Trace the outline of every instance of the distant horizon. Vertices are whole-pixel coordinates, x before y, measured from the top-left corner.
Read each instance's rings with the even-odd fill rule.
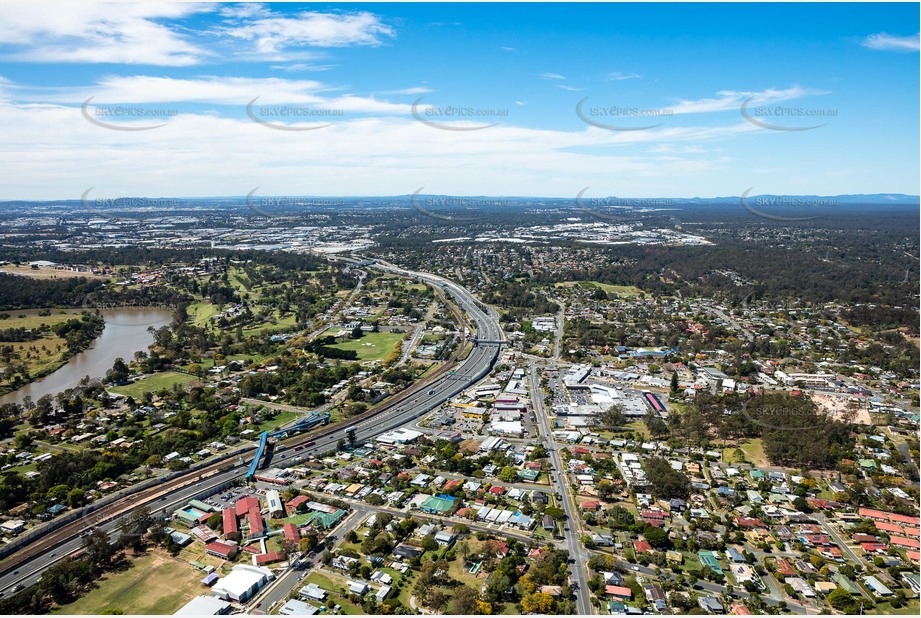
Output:
[[[621,194],[591,195],[586,194],[582,199],[586,200],[608,198],[615,198],[627,200],[694,200],[698,201],[721,200],[738,200],[743,198],[774,197],[803,198],[879,198],[884,205],[886,197],[905,199],[921,200],[921,195],[892,192],[872,193],[813,194],[752,193],[748,195],[688,196],[671,196],[659,195],[645,196]],[[571,200],[576,201],[580,199],[577,194],[568,196],[495,194],[474,194],[410,193],[387,195],[380,194],[357,195],[301,194],[283,194],[261,193],[253,199],[276,198],[361,199],[410,199],[414,196],[500,199],[521,200]],[[131,195],[127,194],[115,197],[99,195],[92,198],[109,200],[126,199],[159,199],[194,200],[247,199],[249,194],[209,195],[196,196],[163,194],[155,195]],[[18,199],[0,198],[0,204],[19,202],[34,203],[69,203],[80,204],[83,200],[78,198],[38,199]]]

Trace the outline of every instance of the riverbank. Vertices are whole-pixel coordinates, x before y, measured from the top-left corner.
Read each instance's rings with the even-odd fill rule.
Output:
[[[57,371],[76,355],[91,347],[105,329],[104,319],[78,310],[56,309],[41,309],[0,313],[0,366],[3,378],[0,388],[0,396],[13,392]],[[89,315],[90,319],[83,319],[83,315]],[[11,376],[15,377],[15,381],[10,381]]]
[[[0,395],[0,403],[22,403],[27,396],[34,402],[44,395],[54,395],[78,384],[84,377],[103,378],[119,356],[129,362],[137,351],[145,351],[153,341],[153,335],[148,328],[158,329],[172,322],[172,313],[164,309],[138,308],[101,309],[98,313],[104,321],[102,332],[84,349],[72,355],[54,370],[46,373],[42,378],[34,378],[27,384],[19,386],[16,390],[7,389],[6,394]]]

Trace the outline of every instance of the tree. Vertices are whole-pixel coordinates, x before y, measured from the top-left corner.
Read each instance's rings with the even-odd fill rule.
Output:
[[[629,530],[635,523],[635,518],[632,513],[623,507],[619,506],[614,506],[609,511],[609,525],[613,528],[619,530]]]
[[[466,615],[475,614],[477,609],[478,596],[476,591],[466,585],[461,585],[454,590],[450,601],[447,607],[447,613],[450,615]]]
[[[646,461],[646,469],[647,479],[652,485],[658,497],[668,499],[676,498],[687,499],[690,494],[690,482],[687,476],[681,472],[672,468],[668,461],[661,457],[653,456]]]
[[[535,592],[530,594],[523,596],[520,603],[522,612],[532,614],[549,614],[553,606],[553,599],[549,594],[541,592]]]
[[[209,516],[205,524],[211,529],[215,531],[222,531],[223,527],[223,518],[222,513],[216,512]]]
[[[832,607],[847,614],[852,614],[856,613],[857,605],[852,595],[842,588],[837,588],[828,595],[827,600]]]
[[[439,547],[433,535],[430,534],[425,536],[422,540],[422,547],[427,551],[436,551]]]
[[[679,383],[678,376],[677,372],[673,372],[671,378],[670,389],[672,393],[676,393],[679,389]]]
[[[74,487],[67,494],[67,499],[68,505],[72,508],[77,508],[81,506],[85,503],[85,493],[83,489]]]
[[[111,369],[106,373],[106,381],[112,383],[119,384],[127,381],[130,374],[130,371],[123,358],[119,357],[115,359],[115,360]]]
[[[645,416],[644,421],[652,437],[657,438],[663,438],[669,434],[668,426],[663,419],[659,417],[654,413],[650,411]]]
[[[616,430],[626,425],[626,417],[623,411],[623,407],[619,404],[613,404],[606,410],[597,416],[597,425],[602,428],[610,430]]]
[[[108,535],[101,530],[96,529],[83,538],[82,544],[87,558],[93,566],[104,567],[109,565],[115,553],[115,547],[109,543]]]
[[[142,549],[144,545],[143,538],[154,521],[147,506],[139,506],[134,509],[121,521],[119,541],[124,547],[131,547],[136,550]]]
[[[509,466],[504,466],[500,471],[498,476],[499,480],[509,483],[514,481],[517,477],[518,471],[515,467]]]
[[[648,525],[644,532],[647,541],[654,547],[661,548],[667,546],[669,542],[668,533],[663,529]]]

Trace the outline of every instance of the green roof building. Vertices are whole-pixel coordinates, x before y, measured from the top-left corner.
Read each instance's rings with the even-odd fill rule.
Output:
[[[428,513],[436,513],[443,514],[449,511],[454,505],[455,500],[453,497],[443,496],[431,496],[420,505],[421,510]]]
[[[306,520],[305,522],[317,527],[328,529],[334,526],[343,518],[346,513],[344,510],[339,509],[332,513],[326,513],[318,511],[312,512]]]
[[[857,585],[848,578],[842,574],[839,573],[832,575],[831,580],[840,588],[853,595],[861,595],[861,592]]]
[[[538,478],[540,473],[538,470],[530,469],[527,469],[518,471],[518,476],[522,479],[530,482],[534,482]]]
[[[723,572],[713,552],[705,550],[697,552],[701,563],[706,567],[718,574],[723,576]]]

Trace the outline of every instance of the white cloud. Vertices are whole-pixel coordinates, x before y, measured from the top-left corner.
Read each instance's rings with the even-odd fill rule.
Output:
[[[0,4],[0,40],[7,45],[24,48],[7,54],[7,59],[23,62],[104,63],[180,66],[194,65],[210,55],[206,50],[190,42],[178,30],[163,24],[158,20],[177,19],[211,8],[195,4],[163,3],[100,4],[78,3],[57,3],[52,7],[40,3],[18,4]]]
[[[221,6],[218,11],[219,14],[230,19],[241,19],[257,17],[267,17],[271,15],[271,12],[264,4],[254,2],[250,3],[243,3]]]
[[[560,85],[556,85],[556,87],[563,90],[576,92],[585,90],[585,88],[581,87],[577,87],[566,85],[558,84]]]
[[[292,64],[285,64],[271,65],[270,68],[274,70],[278,70],[288,72],[318,72],[327,71],[337,67],[337,65],[319,65],[304,63],[294,63]]]
[[[517,106],[521,106],[522,107],[528,104],[527,103],[526,101],[520,101],[516,100],[515,103]]]
[[[877,33],[865,37],[861,43],[865,47],[876,50],[889,51],[910,51],[917,52],[921,47],[921,38],[918,34],[906,36],[897,36],[884,33]]]
[[[517,49],[513,47],[510,47],[502,46],[499,48],[503,51],[509,52],[513,52],[517,51]]]
[[[290,48],[313,47],[380,46],[385,38],[390,39],[395,37],[395,31],[381,21],[380,17],[368,12],[341,14],[310,12],[303,12],[291,17],[273,16],[255,19],[233,27],[223,28],[218,32],[233,38],[252,42],[259,53],[268,54],[280,53]]]
[[[433,92],[430,88],[424,87],[412,87],[408,88],[388,91],[386,91],[382,94],[403,95],[409,95],[424,94]]]
[[[665,144],[653,145],[648,151],[659,154],[702,154],[708,151],[703,146],[697,145],[685,145]]]
[[[607,75],[607,79],[613,81],[619,81],[633,79],[641,78],[642,76],[638,74],[634,73],[612,72]]]
[[[42,103],[58,103],[79,105],[93,96],[92,106],[123,104],[148,105],[182,103],[245,106],[258,97],[255,107],[276,104],[309,106],[317,109],[340,110],[346,113],[389,114],[410,115],[412,106],[349,94],[331,95],[336,89],[315,80],[292,80],[277,78],[203,77],[184,79],[153,76],[108,77],[94,86],[55,92],[30,93],[30,100]]]
[[[619,133],[591,127],[568,130],[532,129],[504,122],[495,127],[463,134],[436,130],[412,119],[407,107],[380,102],[380,114],[372,117],[333,119],[329,127],[306,133],[272,131],[237,113],[232,119],[217,114],[182,111],[161,128],[137,133],[112,132],[83,120],[75,105],[44,104],[12,105],[0,103],[0,129],[6,146],[0,153],[0,169],[4,170],[4,191],[0,199],[50,199],[76,197],[92,185],[100,195],[240,195],[259,185],[266,194],[369,195],[404,195],[423,185],[438,193],[461,194],[573,195],[586,184],[601,191],[613,176],[632,178],[628,193],[636,195],[662,195],[662,187],[678,178],[719,171],[722,164],[708,156],[675,154],[667,159],[646,149],[659,143],[697,145],[759,130],[745,121],[722,127],[664,127],[649,132]],[[315,97],[313,82],[285,84],[285,80],[191,80],[159,81],[148,79],[107,82],[110,93],[148,103],[157,92],[160,100],[246,102],[254,87],[265,87],[266,101],[301,96],[305,101]],[[375,100],[346,96],[321,100],[321,106],[371,110]]]
[[[547,79],[562,80],[567,79],[563,75],[556,73],[546,72],[541,74],[539,76]]]
[[[717,97],[695,100],[681,100],[667,108],[672,114],[705,113],[738,110],[745,101],[751,99],[750,105],[755,106],[781,102],[804,97],[829,94],[829,91],[794,86],[785,90],[769,89],[758,92],[735,91],[727,90],[717,92]]]

